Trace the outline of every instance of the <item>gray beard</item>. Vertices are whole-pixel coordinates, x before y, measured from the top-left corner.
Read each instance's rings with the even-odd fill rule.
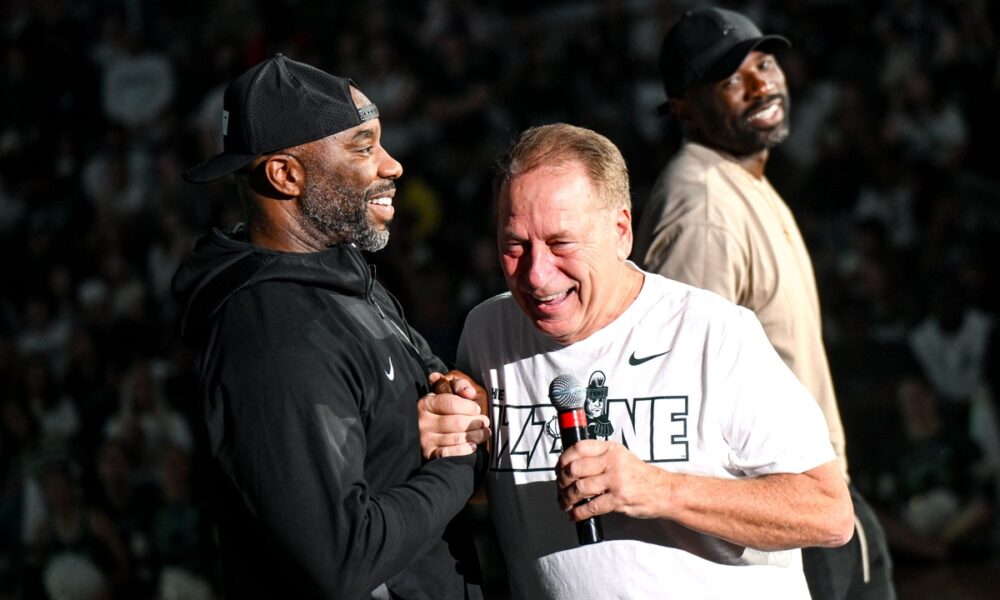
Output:
[[[741,141],[748,154],[753,154],[762,150],[769,150],[780,144],[789,136],[789,120],[790,102],[787,94],[781,94],[782,107],[785,114],[782,123],[770,131],[761,132],[752,127],[747,120],[741,119],[737,125],[737,131],[742,136]]]
[[[324,184],[311,185],[307,182],[301,201],[303,214],[327,246],[345,243],[353,244],[365,251],[374,252],[381,250],[387,245],[389,237],[388,227],[381,231],[376,229],[369,216],[364,192],[359,193],[347,187]]]
[[[739,131],[742,135],[743,147],[747,149],[747,154],[753,154],[761,150],[769,150],[775,147],[784,141],[788,137],[789,129],[786,121],[771,131],[764,132],[760,132],[754,129],[746,123],[742,123]]]

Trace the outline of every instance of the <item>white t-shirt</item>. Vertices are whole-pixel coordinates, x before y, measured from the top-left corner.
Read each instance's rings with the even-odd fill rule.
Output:
[[[766,178],[756,178],[727,154],[687,140],[657,179],[647,205],[636,227],[634,253],[649,271],[714,292],[754,312],[774,348],[820,406],[827,420],[827,434],[840,458],[843,475],[847,476],[845,435],[824,344],[821,312],[812,262],[792,212]]]
[[[575,528],[557,506],[554,467],[561,449],[555,411],[548,398],[549,383],[559,374],[571,374],[588,386],[586,408],[592,417],[590,428],[602,438],[621,442],[648,463],[670,471],[730,479],[805,471],[835,459],[823,417],[815,402],[774,351],[753,313],[715,294],[645,272],[645,282],[637,299],[618,319],[583,341],[562,347],[536,330],[508,293],[479,304],[468,316],[458,348],[458,366],[483,383],[491,393],[491,418],[494,428],[490,469],[486,480],[491,512],[506,561],[512,593],[517,598],[685,598],[809,598],[798,551],[759,552],[690,530],[666,520],[638,520],[615,514],[602,516],[605,542],[579,547]]]

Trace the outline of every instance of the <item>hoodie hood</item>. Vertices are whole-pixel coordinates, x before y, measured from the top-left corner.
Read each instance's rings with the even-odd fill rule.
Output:
[[[241,231],[226,233],[214,228],[211,233],[200,239],[173,278],[172,290],[182,308],[180,331],[182,338],[189,343],[201,336],[210,325],[218,311],[235,292],[265,281],[299,282],[315,287],[325,288],[349,295],[362,296],[369,294],[374,280],[367,263],[358,249],[350,245],[338,245],[319,252],[309,253],[280,252],[255,246],[244,239]]]

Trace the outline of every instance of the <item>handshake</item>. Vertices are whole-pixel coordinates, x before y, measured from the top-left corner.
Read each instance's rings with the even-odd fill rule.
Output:
[[[461,371],[453,370],[445,374],[432,373],[428,379],[432,392],[422,397],[418,403],[418,421],[422,454],[425,459],[467,455],[475,452],[479,445],[488,445],[491,436],[490,423],[488,416],[488,397],[485,389]]]

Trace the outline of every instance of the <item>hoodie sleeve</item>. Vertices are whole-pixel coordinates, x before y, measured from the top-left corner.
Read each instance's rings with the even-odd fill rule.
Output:
[[[211,402],[221,414],[214,424],[226,433],[212,436],[221,441],[214,450],[222,469],[254,520],[267,535],[276,555],[285,556],[296,577],[324,597],[356,597],[365,595],[407,567],[431,539],[439,539],[447,524],[473,493],[472,457],[431,461],[417,468],[404,482],[374,493],[364,471],[366,453],[392,451],[367,444],[363,415],[358,405],[363,377],[356,377],[357,360],[331,360],[329,353],[304,352],[301,346],[283,350],[271,348],[265,353],[242,352],[226,369],[225,385],[216,385]]]

